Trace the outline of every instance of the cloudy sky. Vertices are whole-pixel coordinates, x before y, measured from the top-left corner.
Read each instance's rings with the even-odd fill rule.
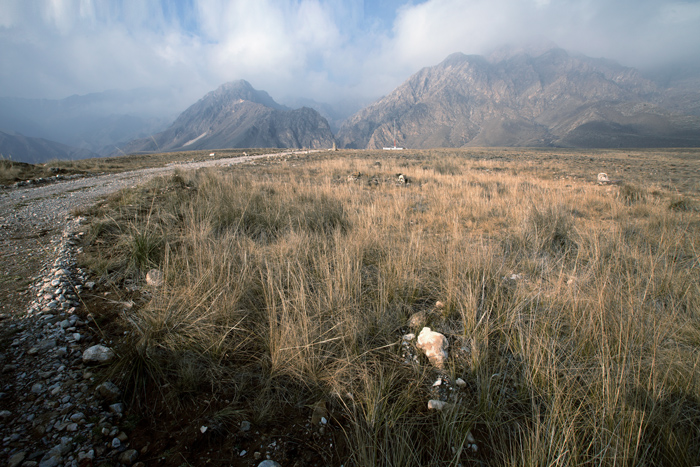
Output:
[[[195,100],[224,82],[242,78],[283,102],[285,96],[296,95],[329,102],[345,99],[370,99],[385,94],[422,67],[437,64],[451,53],[485,54],[502,45],[550,41],[566,49],[597,57],[609,57],[629,66],[648,67],[683,61],[696,63],[700,62],[700,0],[238,0],[0,0],[0,96],[60,98],[76,94],[142,87],[167,87],[177,89],[185,99]]]

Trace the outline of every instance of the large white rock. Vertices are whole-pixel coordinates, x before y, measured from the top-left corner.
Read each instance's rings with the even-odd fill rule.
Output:
[[[449,345],[447,339],[443,334],[433,331],[428,327],[424,327],[418,336],[417,347],[423,351],[431,363],[438,368],[442,369],[448,356],[446,349],[447,349]]]
[[[82,359],[84,363],[105,363],[109,362],[114,359],[115,355],[113,351],[109,348],[101,345],[95,345],[85,350],[83,354]]]

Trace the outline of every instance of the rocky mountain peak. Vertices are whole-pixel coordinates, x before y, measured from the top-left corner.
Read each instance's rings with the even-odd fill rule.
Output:
[[[208,93],[198,101],[183,112],[167,130],[161,133],[129,143],[122,151],[127,152],[231,148],[252,147],[329,148],[333,145],[334,137],[326,120],[315,110],[306,108],[291,110],[275,102],[267,92],[254,89],[246,80],[228,82]]]
[[[245,80],[241,79],[222,84],[220,87],[204,96],[201,101],[213,102],[220,101],[229,101],[233,102],[241,100],[253,102],[272,108],[280,110],[289,110],[288,108],[277,103],[266,91],[254,89],[250,83]]]

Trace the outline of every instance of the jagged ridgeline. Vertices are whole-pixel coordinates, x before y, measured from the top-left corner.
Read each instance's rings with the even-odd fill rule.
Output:
[[[557,48],[538,54],[518,53],[487,57],[455,53],[436,66],[422,69],[388,95],[348,119],[338,133],[340,147],[378,149],[392,144],[392,125],[395,120],[399,146],[414,148],[478,146],[577,147],[693,147],[700,145],[700,91],[696,88],[681,91],[676,87],[663,87],[643,77],[640,72],[611,61],[570,54]]]

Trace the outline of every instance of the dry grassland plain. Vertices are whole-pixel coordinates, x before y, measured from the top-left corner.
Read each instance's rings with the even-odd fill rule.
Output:
[[[118,193],[86,212],[90,223],[81,260],[112,300],[134,304],[122,310],[88,301],[88,308],[105,334],[114,336],[121,361],[108,375],[129,391],[135,427],[143,436],[165,426],[182,441],[177,446],[152,434],[153,445],[168,449],[163,464],[257,465],[238,454],[257,447],[261,439],[238,429],[241,420],[251,421],[258,435],[290,440],[277,462],[295,466],[295,456],[310,465],[381,466],[579,466],[696,465],[700,458],[700,150],[569,151],[513,149],[390,151],[344,151],[264,160],[224,169],[185,171]],[[440,371],[402,337],[426,326],[447,336],[448,364]],[[144,286],[146,273],[154,267],[164,271],[165,284],[156,288]],[[324,407],[328,425],[308,428],[315,407]],[[600,186],[595,181],[601,171],[620,184]],[[449,402],[443,411],[428,410],[430,398]],[[409,177],[407,186],[396,182],[399,172]],[[204,436],[199,426],[212,427]]]

